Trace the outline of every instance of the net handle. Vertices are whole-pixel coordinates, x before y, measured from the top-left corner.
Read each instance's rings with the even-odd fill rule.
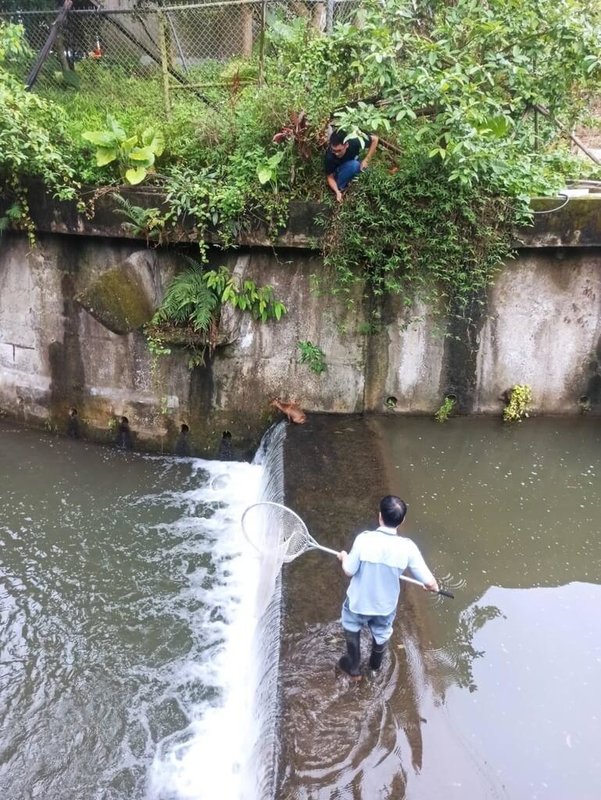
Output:
[[[248,512],[259,506],[269,506],[286,512],[294,517],[303,528],[306,539],[306,548],[293,557],[295,558],[310,549],[317,549],[335,556],[339,556],[339,551],[321,545],[311,536],[305,523],[298,514],[288,507],[280,503],[269,501],[260,501],[246,508],[241,519],[241,524],[244,534],[251,545],[257,549],[245,526],[245,518]],[[420,586],[424,589],[428,588],[423,582],[405,575],[399,575],[400,580]],[[440,589],[435,592],[430,592],[449,598],[454,599],[454,594],[444,589]]]
[[[454,599],[454,594],[446,590],[442,589],[436,591],[429,589],[423,582],[405,575],[399,575],[400,579],[407,582],[417,585],[429,591],[434,594],[438,594],[442,596]]]
[[[319,544],[309,535],[310,547],[338,556],[339,552],[330,548],[323,546]]]

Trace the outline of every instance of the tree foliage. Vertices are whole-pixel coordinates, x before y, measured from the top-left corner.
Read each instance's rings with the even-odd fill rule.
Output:
[[[360,28],[341,24],[327,41],[322,38],[305,39],[291,70],[291,79],[301,82],[307,92],[327,93],[338,103],[332,121],[352,136],[376,130],[388,146],[388,163],[373,166],[347,193],[341,208],[331,218],[326,243],[326,261],[333,269],[336,290],[343,291],[356,281],[366,279],[375,294],[400,293],[408,304],[418,294],[447,313],[465,313],[511,254],[511,227],[529,219],[529,197],[556,191],[569,176],[577,177],[584,166],[571,155],[564,135],[584,113],[601,76],[601,9],[587,0],[459,0],[447,2],[427,0],[367,0]]]
[[[8,69],[11,63],[28,55],[28,50],[23,41],[21,26],[0,22],[0,177],[5,188],[15,202],[9,213],[13,218],[22,220],[27,217],[26,201],[22,183],[24,179],[34,177],[41,178],[49,189],[63,199],[74,195],[73,172],[68,162],[68,142],[65,134],[64,115],[55,105],[27,91]]]
[[[588,0],[458,0],[453,3],[428,0],[367,0],[362,27],[338,26],[326,47],[332,63],[346,66],[329,73],[330,79],[337,77],[338,93],[345,96],[334,118],[347,131],[376,129],[412,150],[419,149],[432,158],[448,162],[448,180],[471,185],[482,181],[514,196],[530,184],[537,189],[549,177],[544,158],[562,136],[555,119],[570,128],[585,110],[589,93],[598,89],[601,72],[601,6]],[[324,46],[320,40],[308,43],[294,70],[307,86],[321,88],[328,65],[318,68]],[[539,151],[542,166],[536,170],[531,155]],[[535,125],[534,113],[547,115]],[[530,157],[524,166],[520,160],[523,153]]]

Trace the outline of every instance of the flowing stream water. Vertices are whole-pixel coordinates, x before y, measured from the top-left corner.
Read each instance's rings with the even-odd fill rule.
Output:
[[[255,612],[258,560],[241,534],[240,517],[245,507],[261,498],[281,501],[283,425],[271,431],[255,464],[141,456],[5,426],[0,431],[0,800],[261,800],[272,795],[275,770],[275,712],[280,616],[279,582],[271,603],[259,621]]]
[[[597,800],[601,795],[601,705],[598,698],[601,681],[601,427],[598,419],[532,419],[511,427],[496,420],[454,419],[443,425],[425,418],[344,418],[311,416],[303,429],[291,429],[286,442],[287,499],[323,545],[348,549],[359,530],[377,526],[377,502],[384,493],[400,494],[410,505],[403,531],[417,542],[438,579],[456,594],[455,601],[430,596],[417,587],[405,588],[389,652],[379,674],[367,673],[358,686],[335,674],[334,663],[345,650],[338,619],[347,582],[334,558],[314,551],[285,569],[286,604],[282,656],[283,701],[280,800],[532,800]],[[367,633],[362,642],[365,662],[370,649]]]
[[[510,427],[493,420],[452,419],[443,426],[425,418],[309,416],[306,425],[271,430],[255,465],[143,456],[2,426],[0,436],[0,800],[273,800],[520,800],[597,800],[601,795],[601,759],[599,755],[601,662],[601,432],[598,419],[535,419]],[[356,532],[376,524],[377,502],[383,493],[399,493],[410,505],[404,532],[416,540],[437,577],[456,594],[455,600],[435,599],[416,587],[405,587],[391,646],[380,672],[353,685],[333,669],[344,648],[338,617],[347,583],[334,556],[312,551],[287,566],[261,619],[256,615],[260,562],[240,533],[243,508],[259,499],[279,500],[284,496],[324,545],[349,549]]]

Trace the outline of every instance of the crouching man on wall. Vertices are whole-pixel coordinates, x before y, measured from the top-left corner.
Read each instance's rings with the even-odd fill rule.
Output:
[[[374,134],[368,135],[365,144],[362,139],[355,137],[346,141],[347,135],[345,131],[339,129],[333,131],[330,137],[325,157],[325,163],[326,181],[329,187],[334,193],[338,202],[342,202],[342,193],[355,176],[368,167],[370,160],[378,146],[379,138]],[[367,153],[360,159],[359,154],[367,146]]]

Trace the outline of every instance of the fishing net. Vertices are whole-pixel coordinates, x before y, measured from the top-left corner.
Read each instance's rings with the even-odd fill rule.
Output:
[[[245,536],[262,557],[268,557],[279,563],[278,570],[285,563],[290,562],[312,547],[313,542],[304,523],[300,517],[290,509],[280,504],[271,502],[261,502],[248,507],[245,511],[242,518],[242,526]]]
[[[266,501],[252,505],[245,510],[241,522],[244,535],[257,552],[259,557],[257,588],[255,606],[255,615],[260,618],[266,612],[272,600],[283,564],[291,561],[307,549],[308,532],[302,520],[293,512],[279,504]]]

